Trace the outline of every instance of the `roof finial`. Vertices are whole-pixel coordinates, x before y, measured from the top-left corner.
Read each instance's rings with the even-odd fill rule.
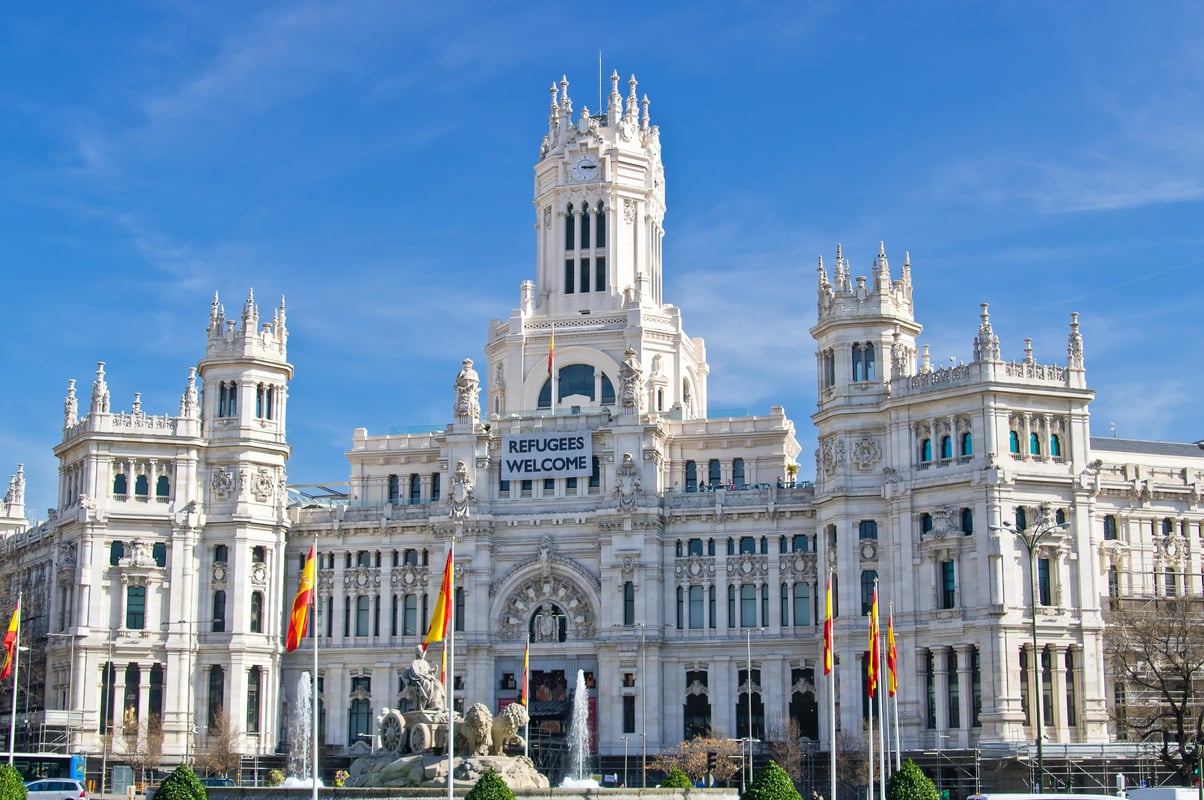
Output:
[[[642,110],[641,125],[641,129],[646,130],[648,129],[650,124],[649,105],[649,100],[647,94],[645,94],[641,102]]]

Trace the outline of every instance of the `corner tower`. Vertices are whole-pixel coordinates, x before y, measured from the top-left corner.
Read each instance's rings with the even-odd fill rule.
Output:
[[[638,410],[645,413],[678,413],[687,418],[705,414],[707,370],[703,340],[688,338],[682,329],[679,310],[662,301],[662,246],[666,194],[658,127],[651,124],[648,97],[638,98],[636,77],[630,77],[626,99],[620,93],[618,72],[613,74],[605,112],[594,114],[585,106],[575,115],[566,78],[551,87],[550,114],[535,170],[536,278],[520,285],[520,305],[507,320],[492,323],[486,350],[490,363],[486,414],[506,415],[529,410],[614,405],[621,364],[636,365],[642,372]]]

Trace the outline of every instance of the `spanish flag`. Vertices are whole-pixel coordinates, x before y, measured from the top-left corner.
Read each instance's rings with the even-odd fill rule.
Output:
[[[897,657],[895,639],[893,624],[893,609],[888,617],[887,648],[888,686],[889,697],[894,697],[897,690]]]
[[[552,326],[550,334],[547,368],[548,377],[551,377],[554,369],[554,326]]]
[[[18,597],[17,605],[3,639],[3,644],[6,654],[3,666],[0,670],[0,680],[6,680],[12,672],[13,661],[16,650],[20,623],[21,598]]]
[[[869,655],[867,664],[868,682],[868,694],[872,699],[877,688],[880,669],[878,646],[879,629],[878,620],[878,606],[877,585],[874,586],[869,627]]]
[[[436,602],[429,629],[422,646],[423,653],[431,643],[444,641],[451,619],[453,607],[451,594],[453,565],[452,552],[450,548],[443,576],[440,592]]]
[[[316,571],[316,545],[311,545],[311,549],[302,569],[297,593],[293,602],[286,639],[286,652],[292,652],[298,648],[307,631],[309,609],[313,601]]]
[[[827,581],[825,616],[823,632],[824,650],[824,675],[831,674],[833,667],[833,612],[832,589],[832,577],[830,572]]]
[[[529,650],[530,640],[528,636],[526,643],[524,654],[522,683],[520,701],[524,706],[528,705],[528,691],[529,669]]]

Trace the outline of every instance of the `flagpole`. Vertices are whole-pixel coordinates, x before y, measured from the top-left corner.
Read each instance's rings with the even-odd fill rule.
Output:
[[[454,608],[455,589],[454,584],[454,556],[455,534],[453,533],[449,545],[449,564],[448,587],[446,599],[445,618],[448,622],[446,639],[444,643],[447,668],[444,678],[448,701],[447,708],[447,799],[452,800],[454,789],[454,697],[454,631],[455,627]],[[463,523],[457,523],[458,530]]]
[[[530,723],[529,668],[530,631],[526,635],[526,642],[524,654],[522,698],[523,703],[528,716],[524,738],[524,757],[529,757]]]
[[[13,672],[13,683],[10,720],[8,766],[13,766],[14,760],[17,699],[17,690],[19,683],[21,610],[23,593],[19,592],[15,615],[16,619],[16,628],[12,654],[14,667]]]
[[[825,668],[829,681],[828,697],[829,701],[830,763],[830,787],[829,800],[837,800],[836,794],[837,788],[837,761],[836,678],[834,650],[834,621],[832,611],[832,573],[829,569],[826,598],[825,641]]]
[[[879,685],[878,690],[878,699],[880,716],[879,733],[879,800],[886,800],[886,781],[887,777],[886,770],[887,761],[886,744],[886,730],[887,724],[885,708],[885,693]],[[879,666],[876,672],[876,678],[881,682],[877,675],[881,672],[882,657],[881,638],[880,632],[875,636],[876,658]]]
[[[551,328],[549,351],[549,357],[551,385],[551,407],[553,415],[555,415],[558,403],[558,377],[555,367],[554,340],[554,323]]]
[[[868,710],[869,731],[868,744],[868,777],[867,796],[869,800],[873,800],[875,776],[874,755],[874,735],[873,712],[874,691],[873,678],[869,679]],[[873,651],[872,647],[867,657],[871,662],[866,668],[872,672]],[[870,624],[872,630],[872,612],[866,616],[871,618]]]
[[[894,689],[891,695],[895,745],[895,771],[901,771],[901,752],[898,713],[897,668],[897,653],[894,639],[893,616],[893,599],[890,604],[890,616],[888,626],[888,643],[892,667],[891,672]]]
[[[317,569],[318,562],[317,535],[315,534],[313,543],[314,559],[314,580],[311,589],[311,596],[313,635],[313,666],[311,678],[312,747],[311,770],[312,800],[318,800],[318,777],[319,773],[318,764],[319,743],[318,684],[318,643],[320,634],[318,630],[318,592]]]

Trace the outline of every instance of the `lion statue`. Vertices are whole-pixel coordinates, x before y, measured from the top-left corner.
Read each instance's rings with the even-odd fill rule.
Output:
[[[511,703],[504,708],[492,719],[492,745],[489,753],[496,755],[502,755],[508,743],[523,747],[526,741],[517,733],[528,724],[529,716],[526,706],[520,703]]]
[[[483,756],[489,754],[493,746],[492,733],[493,717],[487,706],[481,703],[475,703],[465,714],[462,722],[456,727],[456,732],[459,743],[462,747],[458,748],[460,753],[467,756]]]

